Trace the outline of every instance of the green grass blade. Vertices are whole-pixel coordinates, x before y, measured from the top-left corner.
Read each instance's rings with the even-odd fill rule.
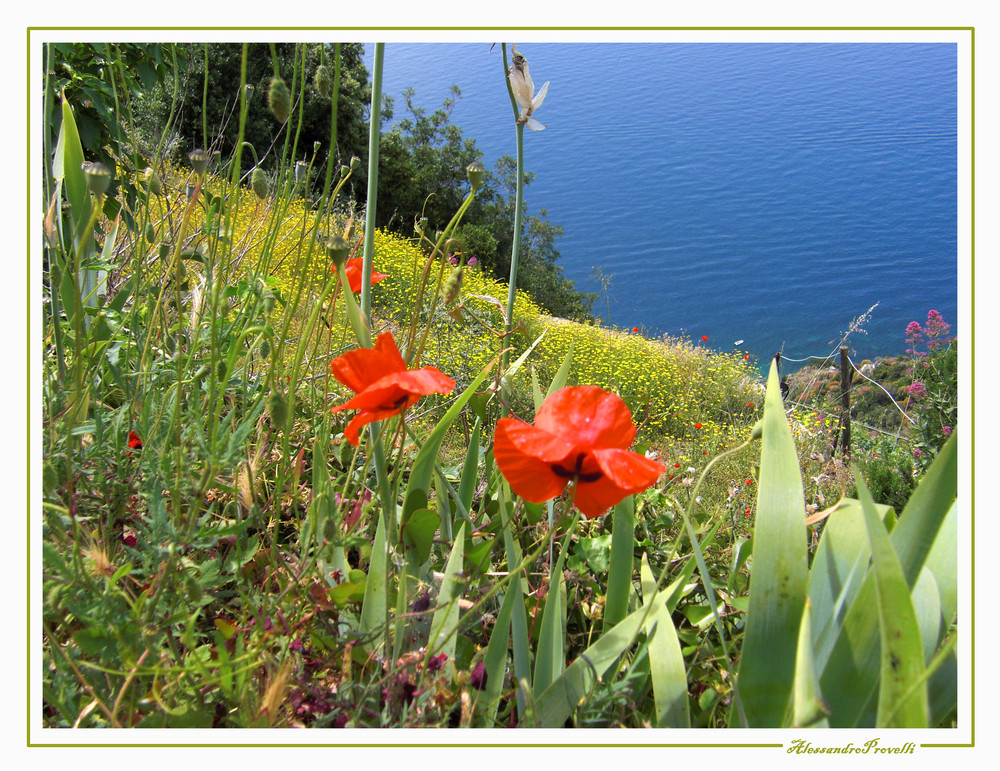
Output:
[[[482,699],[483,706],[479,722],[480,727],[492,727],[494,722],[502,689],[503,681],[506,670],[508,645],[510,637],[510,626],[515,603],[519,602],[523,605],[519,582],[515,588],[512,581],[505,594],[490,637],[484,659],[487,679]]]
[[[767,388],[763,421],[761,462],[747,620],[738,681],[742,702],[750,727],[782,727],[791,699],[800,624],[807,591],[807,536],[804,521],[804,500],[795,445],[781,399],[776,365],[772,362]]]
[[[431,654],[445,653],[450,661],[454,660],[457,638],[456,634],[459,622],[459,608],[458,601],[465,583],[462,577],[465,541],[465,524],[461,523],[447,563],[438,597],[436,609],[432,619],[427,649]]]
[[[518,715],[523,716],[526,708],[524,693],[530,693],[531,662],[530,643],[521,575],[513,575],[509,581],[508,592],[514,594],[514,605],[511,618],[511,639],[515,678],[518,683],[525,682],[529,685],[525,692],[517,688]],[[512,533],[507,504],[509,497],[509,489],[505,481],[500,486],[498,491],[508,569],[513,570],[522,560],[521,551]]]
[[[871,544],[873,572],[880,634],[881,662],[880,667],[877,727],[894,728],[922,728],[928,725],[928,703],[926,686],[911,692],[911,685],[924,677],[924,658],[920,630],[907,583],[889,535],[874,508],[874,503],[859,472],[855,470],[858,491],[865,517],[866,528]]]
[[[491,370],[493,366],[488,364],[455,401],[440,419],[425,441],[411,467],[404,500],[404,516],[413,509],[426,507],[427,493],[430,487],[439,451],[443,441],[452,424]]]
[[[663,597],[653,604],[653,608],[643,628],[647,635],[650,673],[656,714],[655,727],[690,728],[690,720],[686,671],[681,648],[671,616]],[[652,597],[656,592],[656,580],[652,573],[645,554],[643,554],[640,571],[643,598]]]
[[[546,397],[559,390],[565,386],[567,381],[572,362],[574,347],[574,343],[571,342],[563,361],[552,380],[546,393]]]
[[[551,575],[542,616],[532,683],[532,693],[539,693],[549,686],[563,670],[565,662],[566,597],[562,576],[563,554],[561,554]]]
[[[386,568],[386,558],[384,516],[384,512],[380,512],[376,529],[376,533],[371,555],[359,625],[360,634],[368,634],[381,627],[385,623],[386,601],[385,590]]]
[[[948,512],[925,562],[925,568],[933,574],[939,593],[939,598],[942,626],[945,632],[955,619],[957,614],[958,547],[957,543],[958,533],[958,510],[957,503],[953,503]]]
[[[633,645],[643,625],[647,620],[651,610],[647,602],[602,636],[575,659],[554,682],[535,699],[534,708],[537,721],[540,726],[552,728],[562,727],[578,705],[597,684],[597,679],[626,651]],[[654,603],[667,600],[665,590],[648,601]]]
[[[536,414],[541,407],[544,400],[544,397],[541,391],[536,371],[532,366],[530,370],[531,378],[533,403]]]
[[[478,469],[480,453],[480,441],[482,429],[481,420],[477,419],[470,437],[470,441],[463,467],[458,493],[459,499],[466,512],[471,513],[472,503],[478,479]]]
[[[370,326],[367,318],[362,312],[354,295],[350,288],[350,284],[345,271],[345,265],[340,265],[339,274],[345,302],[346,312],[358,343],[364,348],[372,348]]]
[[[632,590],[633,553],[634,537],[634,497],[629,495],[613,508],[613,515],[611,549],[605,609],[604,629],[609,629],[621,621],[627,615],[629,596]]]

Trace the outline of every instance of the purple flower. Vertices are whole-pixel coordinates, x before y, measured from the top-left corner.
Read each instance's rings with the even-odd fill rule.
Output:
[[[953,429],[949,426],[942,426],[942,435],[947,436],[951,435]]]
[[[487,682],[487,676],[485,664],[483,660],[479,660],[470,673],[470,683],[472,687],[480,691],[485,689]]]
[[[913,455],[916,459],[917,458],[921,457],[923,454],[922,450],[918,448],[913,449]]]
[[[473,267],[478,263],[478,259],[474,256],[470,257],[467,263],[468,267]]]
[[[459,261],[458,257],[454,255],[450,255],[449,259],[452,265],[457,265]]]
[[[430,657],[427,662],[427,669],[431,671],[439,671],[443,666],[447,659],[447,656],[444,652],[435,656]]]
[[[925,387],[920,381],[916,381],[907,387],[907,392],[913,399],[918,400],[925,398],[928,395]]]

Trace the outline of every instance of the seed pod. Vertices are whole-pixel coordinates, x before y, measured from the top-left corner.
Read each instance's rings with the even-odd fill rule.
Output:
[[[444,295],[445,304],[451,303],[456,300],[460,293],[463,281],[463,268],[459,267],[454,270],[446,281],[443,289]]]
[[[477,192],[482,185],[485,171],[484,165],[480,161],[475,161],[466,166],[467,175],[473,192]]]
[[[350,245],[342,236],[334,235],[326,242],[326,251],[336,269],[345,264],[350,251]]]
[[[144,171],[144,178],[148,191],[154,195],[159,196],[162,192],[162,181],[160,178],[151,167],[147,167]]]
[[[357,156],[352,156],[350,163],[350,168],[352,172],[356,170],[360,164],[360,158]]]
[[[266,173],[260,167],[255,167],[252,172],[251,177],[251,187],[256,196],[261,199],[267,198],[269,190],[269,185]]]
[[[283,80],[276,76],[271,78],[268,94],[268,107],[272,114],[280,123],[284,123],[289,117],[291,101],[290,94],[287,86]]]
[[[332,95],[333,81],[329,68],[325,64],[320,64],[317,68],[314,74],[313,83],[315,89],[320,96],[328,99]]]
[[[107,190],[110,184],[111,174],[110,170],[101,162],[84,162],[82,166],[90,192],[96,195],[103,195]]]
[[[272,424],[275,428],[282,429],[286,426],[289,416],[289,410],[288,403],[283,394],[279,391],[275,390],[269,394],[267,405]]]
[[[208,153],[202,149],[195,149],[187,156],[195,173],[199,176],[203,176],[206,172],[210,157]]]

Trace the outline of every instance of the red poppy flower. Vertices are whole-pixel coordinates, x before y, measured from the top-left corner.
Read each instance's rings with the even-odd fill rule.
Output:
[[[703,427],[703,424],[699,423],[695,423],[693,428],[700,429]]]
[[[360,292],[362,288],[363,264],[363,258],[354,258],[348,260],[345,266],[345,271],[351,291],[356,294]],[[373,270],[372,273],[371,286],[388,277],[388,274],[383,274]]]
[[[743,358],[746,360],[750,359],[749,358],[749,354],[745,354]]]
[[[633,333],[637,333],[639,332],[639,328],[637,327],[633,327],[632,330]]]
[[[131,449],[139,450],[143,448],[143,444],[141,439],[134,431],[130,431],[128,438],[127,446]],[[126,451],[126,455],[129,456],[133,453]]]
[[[701,340],[704,341],[708,341],[710,337],[702,335]]]
[[[745,482],[746,485],[752,485],[752,479],[746,479]]]
[[[345,435],[352,445],[358,445],[360,427],[396,415],[414,404],[422,396],[434,393],[449,393],[455,386],[455,381],[432,366],[410,371],[403,360],[391,334],[387,332],[378,337],[373,349],[360,348],[346,353],[331,362],[332,374],[344,385],[357,394],[347,402],[333,408],[333,412],[351,409],[361,410],[345,428]]]
[[[681,463],[680,462],[676,462],[674,465],[674,468],[679,468],[681,467]]]
[[[594,386],[576,386],[562,388],[548,397],[537,412],[534,426],[512,418],[500,418],[495,431],[494,456],[498,466],[515,492],[528,501],[541,503],[561,493],[572,480],[576,480],[572,503],[588,518],[595,518],[626,497],[650,487],[664,471],[664,466],[628,449],[637,433],[628,408],[619,397]]]

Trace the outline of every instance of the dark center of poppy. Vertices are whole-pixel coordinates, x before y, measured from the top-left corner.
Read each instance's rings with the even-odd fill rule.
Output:
[[[576,456],[575,469],[571,470],[560,464],[553,464],[551,467],[553,472],[559,477],[570,479],[574,477],[583,482],[595,482],[604,475],[599,471],[587,473],[583,473],[582,468],[585,457],[585,453],[581,453]]]

